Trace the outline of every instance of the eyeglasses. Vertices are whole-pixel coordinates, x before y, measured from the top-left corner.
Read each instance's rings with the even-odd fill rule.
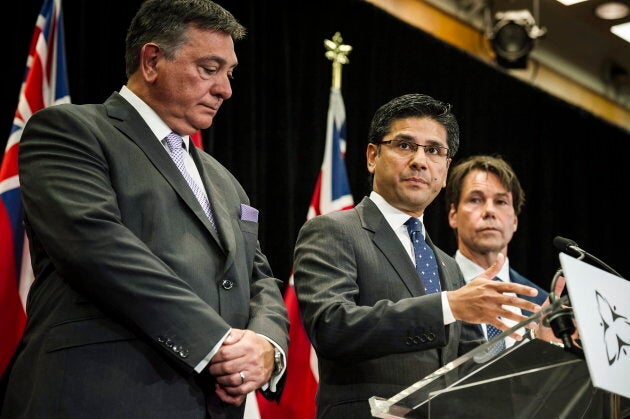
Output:
[[[404,139],[393,139],[395,140],[383,141],[377,144],[379,145],[384,144],[388,144],[392,146],[395,153],[401,157],[409,158],[414,155],[418,151],[419,147],[422,147],[427,158],[432,161],[437,163],[442,161],[449,156],[449,149],[438,145],[423,145]]]

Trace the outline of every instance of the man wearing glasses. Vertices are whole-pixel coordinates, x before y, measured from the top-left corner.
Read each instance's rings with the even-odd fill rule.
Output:
[[[480,323],[490,323],[503,330],[509,328],[499,317],[519,322],[526,317],[503,308],[506,304],[533,312],[541,309],[537,304],[505,293],[534,296],[537,291],[524,285],[491,281],[503,265],[502,257],[467,286],[455,260],[432,244],[422,224],[424,211],[446,185],[448,167],[459,146],[459,127],[449,105],[422,94],[409,94],[395,98],[378,109],[373,118],[368,136],[367,167],[372,179],[372,192],[353,209],[312,218],[302,227],[296,243],[294,265],[295,287],[305,327],[318,356],[319,384],[317,406],[319,418],[371,418],[368,399],[374,395],[389,398],[483,342]]]

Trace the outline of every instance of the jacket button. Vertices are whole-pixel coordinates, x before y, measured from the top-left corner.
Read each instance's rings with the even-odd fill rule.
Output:
[[[234,284],[234,282],[230,280],[226,279],[222,281],[222,288],[226,289],[224,290],[229,290],[233,288]]]
[[[188,349],[181,349],[178,354],[181,358],[185,358],[187,357],[189,353]]]
[[[167,339],[165,343],[166,346],[170,348],[172,348],[174,344],[174,343],[171,339]]]

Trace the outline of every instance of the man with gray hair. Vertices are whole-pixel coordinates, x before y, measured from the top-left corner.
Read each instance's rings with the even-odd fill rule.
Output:
[[[19,173],[35,281],[30,291],[27,309],[28,324],[8,373],[1,418],[243,418],[246,394],[259,389],[269,398],[280,398],[288,340],[288,322],[281,281],[274,277],[258,241],[258,212],[235,177],[219,162],[193,145],[189,135],[211,126],[221,104],[232,96],[231,79],[238,63],[233,42],[244,37],[245,29],[229,12],[210,0],[145,0],[130,24],[126,41],[127,84],[101,104],[51,106],[33,115],[26,125],[19,148]]]

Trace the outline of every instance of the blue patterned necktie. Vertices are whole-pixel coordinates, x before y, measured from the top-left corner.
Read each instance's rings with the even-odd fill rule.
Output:
[[[428,246],[422,233],[422,224],[420,220],[412,216],[405,224],[407,227],[413,246],[416,265],[416,271],[424,286],[425,292],[427,294],[438,292],[441,290],[437,264],[433,250]]]
[[[487,328],[487,338],[489,342],[491,340],[502,332],[501,330],[490,324],[486,324]],[[501,340],[495,343],[491,348],[492,353],[496,354],[506,349],[505,339],[501,339]]]
[[[199,202],[203,210],[216,231],[216,225],[212,213],[208,197],[202,187],[201,187],[195,182],[186,169],[184,162],[183,145],[183,139],[178,134],[171,132],[166,138],[166,140],[170,156],[188,184]]]
[[[495,337],[502,333],[502,331],[494,326],[490,324],[486,324],[487,336],[487,340],[490,341]],[[491,351],[496,354],[506,349],[505,339],[502,339],[493,345]],[[501,281],[497,276],[492,280],[497,281]]]

